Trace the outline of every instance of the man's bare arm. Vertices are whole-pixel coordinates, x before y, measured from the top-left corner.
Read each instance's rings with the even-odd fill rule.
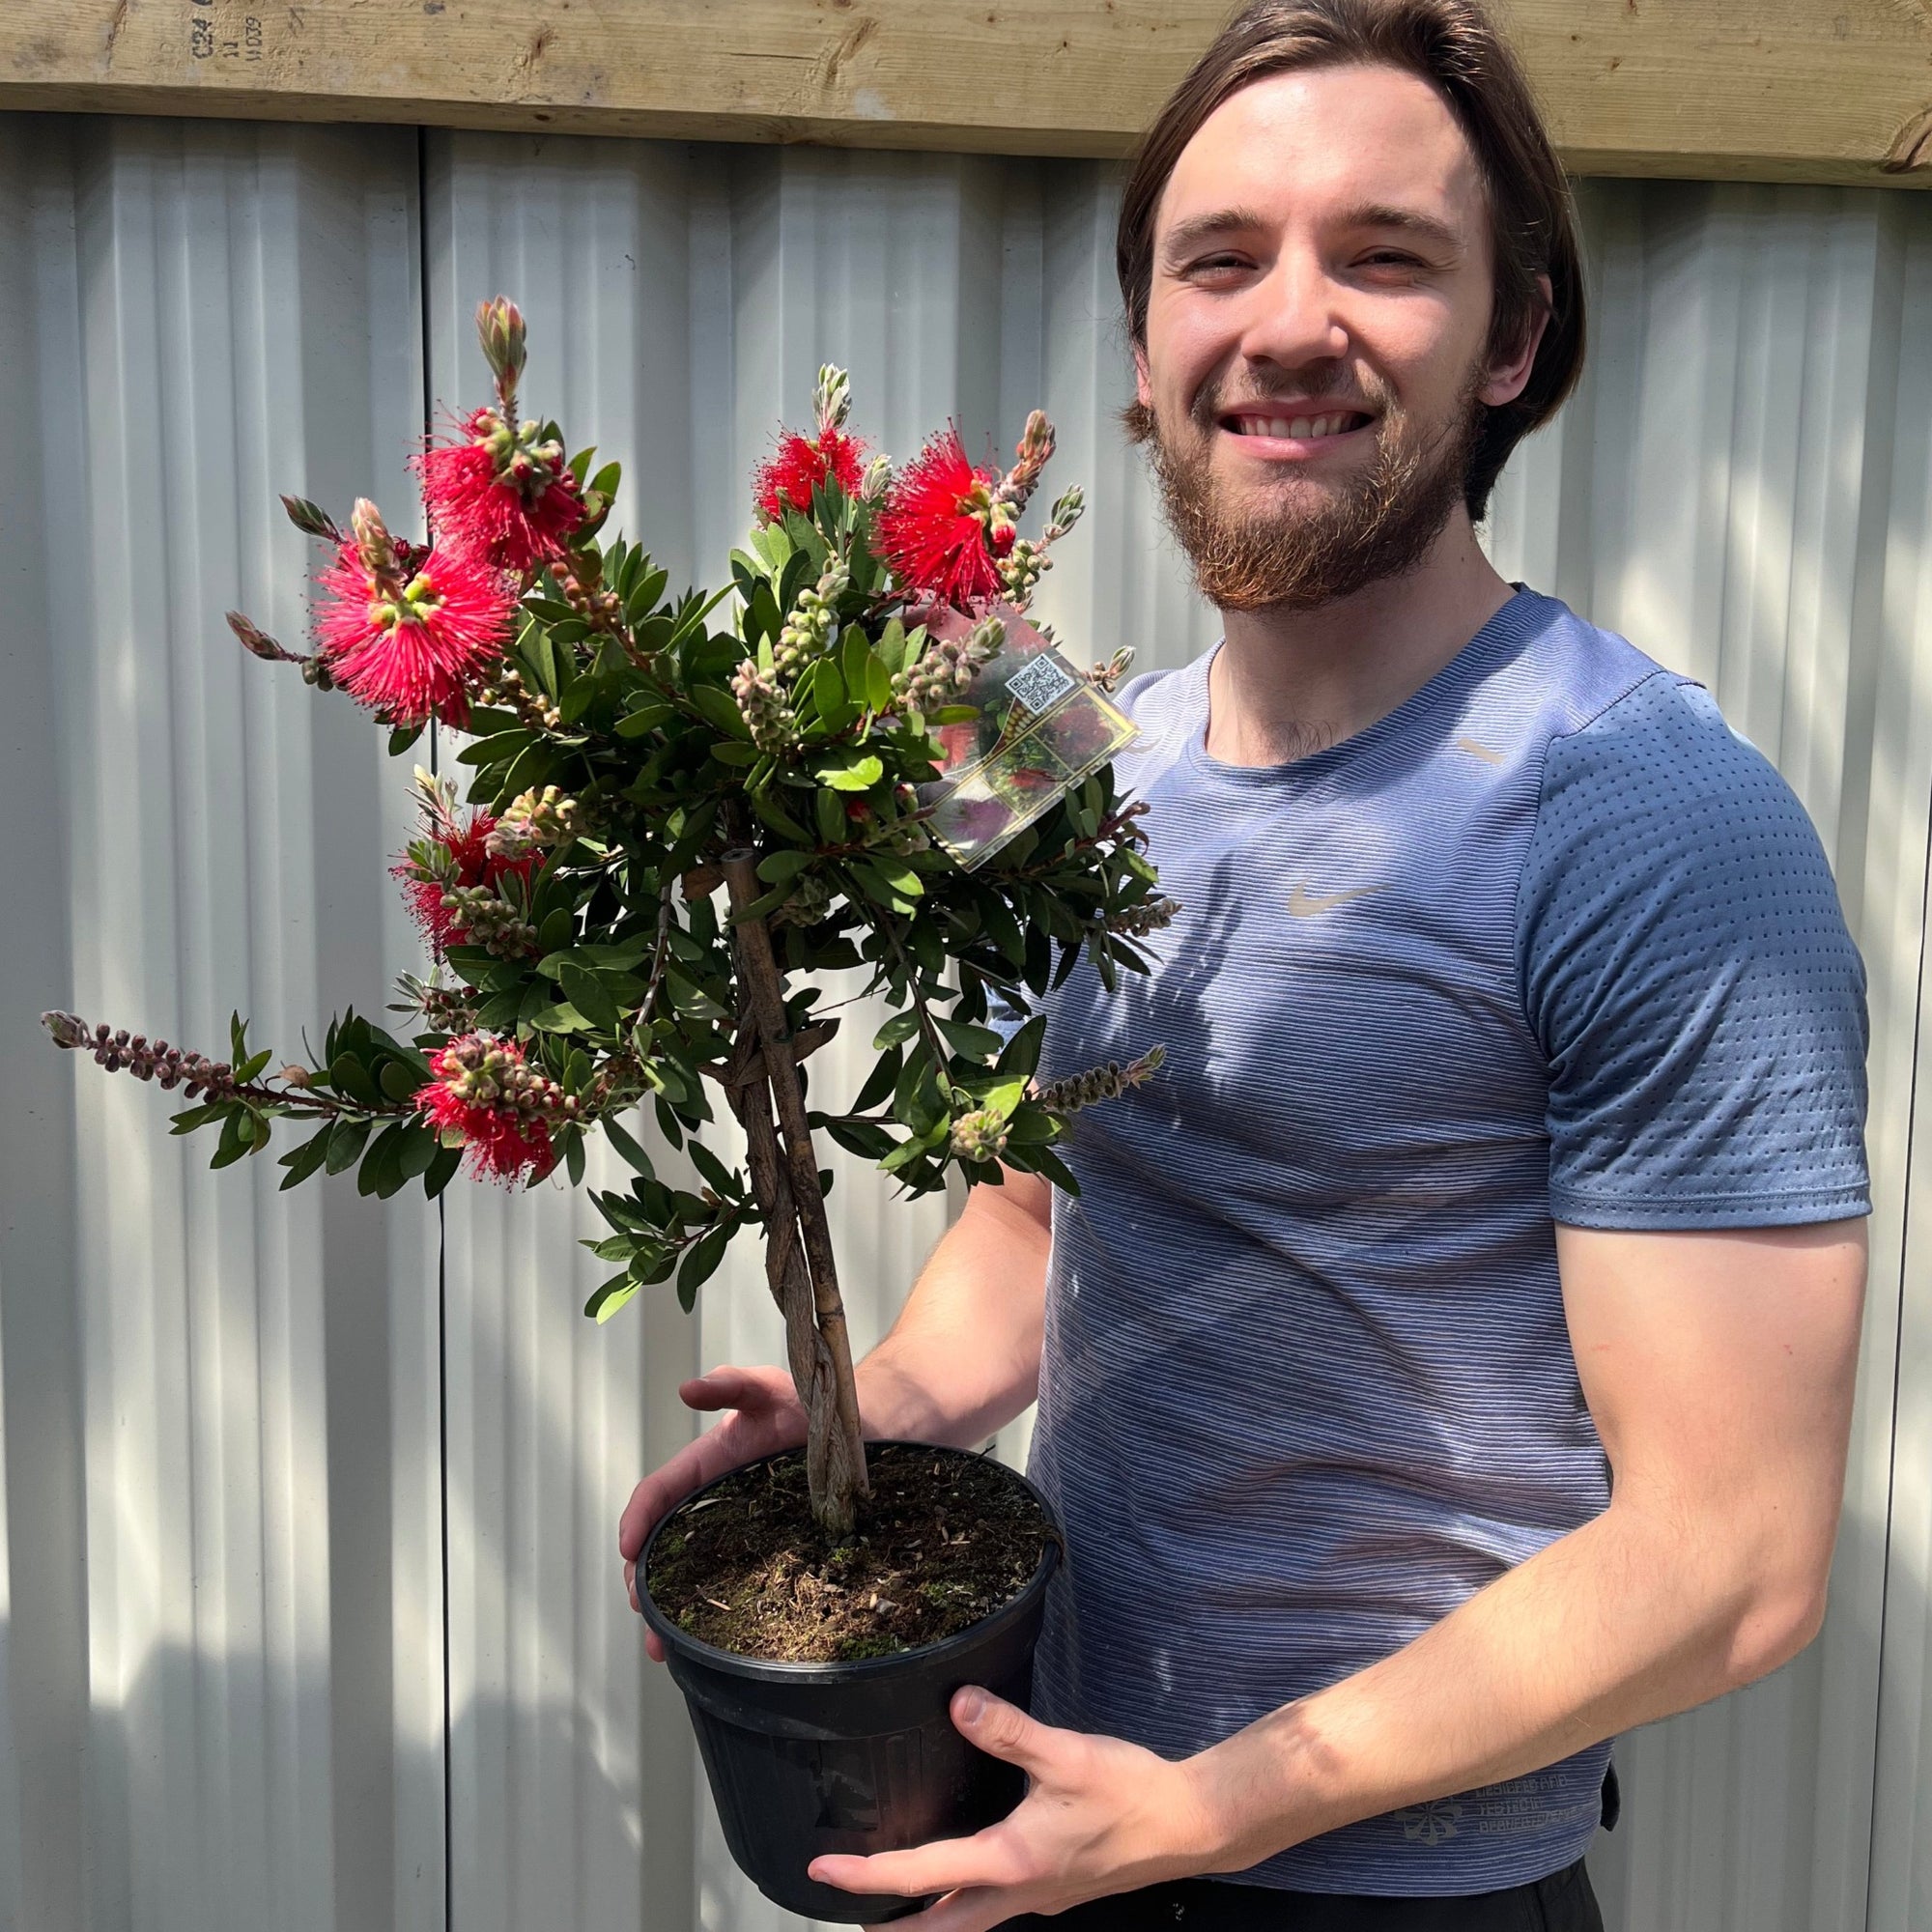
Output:
[[[888,1336],[865,1358],[857,1373],[867,1434],[976,1447],[1035,1401],[1039,1371],[1050,1229],[1050,1185],[1035,1176],[1007,1171],[1003,1186],[973,1188],[960,1217],[937,1245]]]
[[[1196,1872],[1243,1870],[1284,1848],[1362,1818],[1529,1773],[1607,1736],[1709,1699],[1775,1668],[1809,1640],[1820,1623],[1842,1487],[1865,1261],[1862,1222],[1728,1235],[1635,1235],[1559,1230],[1559,1262],[1579,1376],[1615,1475],[1607,1511],[1499,1577],[1402,1651],[1178,1764],[1121,1741],[1051,1728],[973,1689],[954,1697],[953,1719],[976,1745],[1028,1772],[1030,1796],[1009,1818],[974,1835],[903,1852],[815,1860],[812,1876],[853,1890],[950,1894],[916,1922],[931,1932],[983,1932],[1011,1918]]]
[[[1218,1867],[1232,1870],[1342,1823],[1531,1772],[1600,1740],[1740,1688],[1790,1659],[1819,1629],[1841,1498],[1866,1256],[1863,1222],[1733,1234],[1628,1234],[1558,1229],[1559,1263],[1579,1378],[1613,1470],[1613,1498],[1606,1512],[1506,1574],[1397,1655],[1268,1718],[1194,1761],[1209,1809],[1229,1828]]]

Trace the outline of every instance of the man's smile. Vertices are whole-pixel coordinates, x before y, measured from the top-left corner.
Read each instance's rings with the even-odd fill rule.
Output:
[[[1264,410],[1251,407],[1222,413],[1217,419],[1221,430],[1241,440],[1246,453],[1258,457],[1300,458],[1337,446],[1373,426],[1375,416],[1365,412],[1337,404],[1316,401],[1289,405],[1277,403]]]

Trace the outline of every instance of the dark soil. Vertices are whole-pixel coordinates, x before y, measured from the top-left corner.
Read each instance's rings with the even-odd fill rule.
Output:
[[[1021,1593],[1037,1571],[1052,1529],[1033,1496],[1000,1463],[955,1451],[889,1443],[867,1448],[871,1497],[862,1504],[856,1537],[835,1547],[810,1519],[802,1451],[732,1474],[674,1513],[655,1544],[646,1582],[650,1597],[669,1619],[700,1640],[739,1655],[784,1662],[841,1662],[888,1655],[943,1639],[972,1625]]]

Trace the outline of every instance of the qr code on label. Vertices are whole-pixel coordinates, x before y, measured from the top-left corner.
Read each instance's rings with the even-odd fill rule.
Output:
[[[1006,689],[1008,696],[1035,713],[1042,713],[1073,687],[1075,680],[1065,668],[1049,655],[1042,655],[1009,679]]]

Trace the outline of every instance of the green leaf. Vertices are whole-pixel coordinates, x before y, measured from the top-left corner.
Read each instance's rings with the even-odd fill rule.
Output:
[[[626,739],[640,737],[657,728],[672,716],[672,706],[655,698],[647,698],[618,721],[614,728],[616,736]]]
[[[1082,1190],[1077,1179],[1060,1158],[1046,1148],[1028,1149],[1028,1163],[1032,1171],[1044,1175],[1048,1179],[1070,1195],[1077,1198]]]
[[[387,1199],[400,1189],[404,1180],[399,1164],[403,1130],[400,1123],[391,1125],[376,1138],[361,1162],[357,1177],[357,1189],[362,1195]]]
[[[398,1171],[405,1181],[418,1178],[429,1170],[440,1151],[436,1135],[420,1119],[401,1125],[403,1136],[397,1161]]]
[[[731,1223],[724,1223],[714,1228],[696,1241],[686,1252],[677,1271],[677,1291],[680,1303],[688,1314],[694,1309],[698,1289],[715,1271],[722,1261],[732,1231]]]
[[[895,1044],[881,1055],[851,1106],[853,1113],[867,1113],[882,1103],[893,1091],[903,1064],[902,1048]]]
[[[564,1157],[568,1180],[574,1185],[581,1185],[584,1178],[585,1166],[585,1152],[583,1137],[581,1129],[573,1127],[568,1130],[564,1143]]]
[[[831,845],[845,842],[849,836],[850,828],[841,798],[836,790],[820,787],[814,793],[814,813],[820,843]]]
[[[855,624],[846,629],[840,645],[838,660],[843,689],[856,705],[868,705],[869,668],[873,661],[871,645],[863,628]]]
[[[689,701],[705,721],[731,737],[749,740],[751,736],[750,727],[730,694],[719,686],[701,683],[693,686],[688,693]]]
[[[1045,1014],[1037,1013],[1027,1020],[1006,1044],[997,1063],[997,1071],[1028,1078],[1037,1070],[1042,1046],[1046,1021]]]
[[[873,1050],[881,1052],[900,1044],[910,1038],[919,1031],[920,1019],[917,1009],[910,1007],[890,1016],[877,1032],[872,1042]]]
[[[422,1179],[426,1198],[433,1200],[439,1197],[457,1171],[462,1158],[462,1150],[439,1146]]]
[[[824,1124],[826,1133],[840,1148],[865,1159],[878,1161],[888,1155],[895,1145],[889,1133],[876,1123],[835,1121],[828,1120]]]
[[[558,968],[559,983],[570,1004],[593,1027],[605,1032],[613,1031],[621,1025],[621,1016],[615,999],[598,977],[570,963],[565,963]]]
[[[1018,923],[1005,900],[990,891],[975,898],[986,934],[1004,956],[1016,967],[1023,966],[1025,959],[1025,943]]]
[[[312,1176],[322,1167],[332,1130],[332,1123],[323,1127],[299,1147],[282,1156],[279,1163],[288,1171],[280,1185],[282,1191],[292,1188]]]
[[[769,885],[780,885],[787,882],[813,863],[814,854],[791,849],[773,851],[758,863],[757,876]]]
[[[764,756],[754,745],[735,739],[715,741],[710,748],[710,755],[720,763],[737,769],[745,769],[756,764]]]
[[[513,759],[530,742],[531,734],[527,728],[520,727],[475,740],[457,753],[457,762],[473,767],[487,767]]]
[[[584,1306],[584,1315],[592,1318],[601,1325],[621,1310],[639,1292],[640,1284],[627,1271],[609,1279],[593,1292]]]
[[[923,1156],[927,1151],[922,1137],[915,1137],[900,1144],[878,1163],[882,1172],[894,1174]]]
[[[379,1083],[384,1095],[395,1102],[409,1102],[422,1084],[421,1078],[408,1064],[392,1059],[383,1061],[379,1076]]]
[[[883,761],[876,755],[847,752],[814,766],[814,775],[821,783],[838,791],[851,792],[865,791],[881,781],[884,773]]]
[[[969,1059],[983,1060],[1000,1052],[1005,1044],[1003,1036],[989,1028],[942,1017],[935,1016],[936,1027],[955,1052]]]
[[[838,713],[849,709],[846,703],[846,686],[838,664],[833,658],[827,657],[819,661],[812,670],[812,694],[820,716],[837,728]]]
[[[729,1172],[711,1151],[695,1139],[688,1143],[686,1151],[703,1179],[720,1195],[727,1199],[735,1198],[739,1191]]]
[[[875,855],[865,862],[894,890],[908,898],[918,898],[923,895],[924,887],[920,875],[902,861],[889,855]]]
[[[372,1123],[368,1121],[338,1120],[330,1130],[325,1164],[329,1175],[340,1174],[355,1163],[370,1134]]]
[[[226,1167],[252,1151],[254,1140],[247,1123],[249,1117],[245,1108],[237,1106],[230,1109],[224,1122],[217,1149],[210,1163],[212,1170]]]
[[[755,813],[768,824],[788,838],[809,844],[811,836],[768,791],[754,790],[750,793],[750,801]]]
[[[621,1158],[635,1171],[648,1179],[654,1176],[652,1164],[640,1145],[618,1122],[614,1116],[605,1115],[601,1122],[605,1135]]]

